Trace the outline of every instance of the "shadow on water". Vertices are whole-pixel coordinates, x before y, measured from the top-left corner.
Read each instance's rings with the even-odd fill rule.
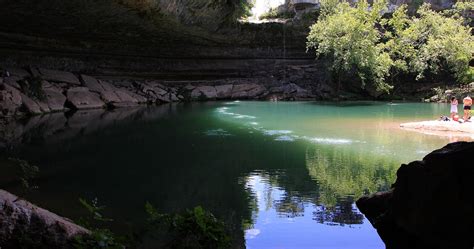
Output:
[[[113,230],[123,233],[137,227],[145,220],[144,203],[149,202],[162,212],[177,212],[200,205],[233,227],[234,236],[241,246],[256,235],[248,235],[253,231],[260,229],[270,220],[275,223],[289,219],[309,219],[310,224],[321,224],[322,228],[331,226],[358,225],[367,223],[354,205],[354,200],[363,194],[387,188],[392,181],[397,164],[372,156],[362,156],[350,151],[326,145],[310,145],[301,141],[291,142],[277,141],[264,134],[250,132],[240,126],[214,118],[215,109],[223,103],[174,104],[152,107],[122,109],[111,112],[96,110],[78,112],[69,118],[61,113],[33,117],[29,119],[15,121],[2,131],[1,140],[9,150],[2,152],[1,159],[7,155],[25,159],[41,167],[38,180],[39,190],[28,195],[29,200],[52,211],[73,219],[86,215],[84,211],[78,208],[78,197],[93,199],[97,197],[107,208],[105,214],[114,219]],[[19,186],[0,177],[0,185],[13,193],[19,193]],[[303,231],[311,231],[311,227],[299,226],[296,230],[284,230],[293,237]],[[310,244],[325,240],[312,237],[302,239]]]

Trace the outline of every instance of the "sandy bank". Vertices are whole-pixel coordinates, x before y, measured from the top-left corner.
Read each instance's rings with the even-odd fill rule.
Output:
[[[461,123],[453,121],[420,121],[422,122],[417,122],[403,123],[399,125],[403,129],[411,130],[427,134],[443,136],[451,136],[464,137],[474,139],[474,122],[469,122]]]

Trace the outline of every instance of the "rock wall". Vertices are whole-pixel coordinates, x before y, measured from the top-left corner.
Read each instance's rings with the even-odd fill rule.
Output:
[[[3,69],[3,75],[0,79],[0,117],[31,115],[54,112],[74,111],[88,109],[110,109],[150,104],[158,104],[174,102],[234,99],[256,99],[293,100],[314,99],[319,96],[314,95],[312,89],[305,89],[294,83],[283,84],[257,77],[253,79],[232,79],[208,81],[167,81],[119,78],[112,78],[106,80],[82,74],[34,67],[30,67],[26,69],[18,68],[9,68]],[[296,80],[304,82],[304,77],[310,77],[304,73],[295,74],[291,76]],[[321,93],[330,93],[331,89],[316,89]],[[299,67],[292,69],[300,72],[306,69]]]
[[[472,82],[472,83],[460,86],[461,87],[441,87],[433,88],[431,92],[432,92],[433,95],[428,98],[424,98],[424,102],[445,103],[450,103],[451,97],[454,97],[458,99],[459,103],[463,103],[462,102],[461,100],[467,96],[474,96],[474,82]]]
[[[402,165],[397,173],[397,179],[390,191],[377,193],[373,195],[360,198],[356,204],[376,229],[388,249],[400,249],[404,248],[419,249],[423,248],[430,249],[470,249],[474,247],[474,181],[474,170],[472,162],[472,155],[474,155],[474,142],[459,142],[450,144],[425,156],[422,161],[417,161]]]
[[[88,230],[73,223],[69,220],[59,216],[44,209],[38,207],[3,190],[0,190],[0,247],[5,248],[72,248],[71,242],[75,236],[80,235],[89,234]]]

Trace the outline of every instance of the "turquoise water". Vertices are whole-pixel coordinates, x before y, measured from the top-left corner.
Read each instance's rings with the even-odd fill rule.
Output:
[[[443,104],[360,102],[327,103],[312,102],[235,102],[179,104],[111,112],[94,111],[78,113],[66,120],[62,113],[38,118],[34,121],[22,121],[23,133],[8,153],[26,159],[40,167],[38,189],[25,196],[31,201],[62,215],[75,219],[85,215],[78,202],[79,197],[90,199],[96,198],[106,207],[106,215],[114,219],[113,228],[118,233],[130,230],[140,225],[145,218],[144,203],[149,202],[162,212],[174,212],[200,205],[210,210],[218,217],[235,227],[235,235],[248,248],[384,248],[383,244],[370,224],[356,208],[354,202],[361,195],[387,189],[395,179],[395,174],[400,164],[419,159],[431,151],[447,144],[453,138],[428,135],[400,129],[399,124],[403,122],[432,119],[449,112],[449,105]],[[0,177],[0,187],[20,194],[19,184]]]

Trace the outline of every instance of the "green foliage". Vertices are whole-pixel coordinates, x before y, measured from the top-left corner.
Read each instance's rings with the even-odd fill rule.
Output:
[[[395,61],[396,69],[407,72],[415,73],[417,79],[423,78],[427,72],[435,74],[443,70],[450,72],[459,82],[464,83],[469,79],[471,71],[469,67],[469,61],[472,60],[474,52],[474,38],[471,34],[471,29],[463,25],[463,18],[458,16],[446,16],[441,13],[431,10],[429,4],[423,4],[417,12],[419,17],[409,18],[406,13],[406,7],[404,6],[398,9],[394,14],[392,19],[388,21],[388,25],[393,31],[387,33],[387,37],[391,39],[386,43],[386,50],[391,54],[391,58]]]
[[[290,19],[294,17],[295,16],[295,12],[287,11],[278,11],[278,9],[276,8],[271,8],[269,11],[259,16],[259,19],[274,19],[278,18],[285,19]]]
[[[230,8],[232,14],[227,17],[227,22],[235,22],[239,20],[241,18],[243,18],[251,16],[251,10],[253,6],[254,1],[248,0],[211,0],[211,5],[215,6],[218,5],[222,6],[226,6]]]
[[[80,198],[79,201],[83,207],[87,210],[90,215],[88,217],[82,218],[78,221],[78,224],[87,228],[90,230],[90,234],[86,235],[80,235],[75,238],[74,248],[83,249],[120,249],[125,248],[124,242],[121,242],[122,239],[116,237],[109,229],[101,228],[97,228],[92,225],[98,222],[108,222],[113,220],[104,217],[101,213],[106,206],[99,206],[97,199],[92,200],[90,203],[84,199]]]
[[[93,219],[94,220],[104,222],[113,221],[112,219],[104,218],[102,214],[101,213],[105,208],[105,206],[99,206],[98,204],[98,200],[96,199],[92,200],[91,203],[88,203],[85,199],[79,198],[79,201],[84,208],[90,213]]]
[[[329,208],[336,206],[339,200],[348,196],[352,196],[356,199],[362,196],[379,191],[387,190],[394,181],[399,164],[395,162],[383,158],[372,156],[361,156],[356,152],[348,150],[319,150],[308,150],[306,154],[306,165],[310,176],[318,182],[320,189],[319,203]]]
[[[115,236],[110,230],[106,229],[92,229],[90,235],[80,235],[75,238],[74,248],[81,249],[122,249],[127,248],[120,243],[116,242]]]
[[[469,67],[469,68],[463,75],[461,79],[461,82],[465,83],[469,83],[474,82],[474,67]]]
[[[410,9],[417,10],[424,4],[424,0],[412,0],[410,3]]]
[[[326,17],[335,14],[339,3],[340,3],[340,0],[320,0],[321,12],[321,16]]]
[[[474,49],[474,39],[471,33],[471,28],[466,27],[464,18],[456,12],[448,13],[442,13],[431,10],[429,4],[423,4],[418,10],[416,16],[409,17],[407,13],[407,6],[403,5],[395,11],[390,19],[386,19],[383,15],[387,3],[382,0],[376,0],[370,8],[366,0],[360,1],[354,7],[346,2],[339,2],[335,0],[323,0],[320,20],[312,26],[307,39],[307,49],[315,49],[317,56],[323,56],[329,60],[331,64],[330,70],[338,81],[344,76],[358,76],[364,88],[366,82],[371,82],[380,91],[388,91],[393,87],[386,83],[388,77],[393,77],[399,73],[415,74],[418,81],[428,73],[435,74],[447,72],[454,76],[461,83],[471,82],[473,72],[468,63],[473,59]],[[471,8],[470,3],[458,4],[459,11]]]
[[[32,185],[31,187],[31,180],[32,180],[37,176],[39,172],[39,168],[37,166],[29,164],[27,161],[16,158],[9,158],[8,160],[13,163],[13,164],[18,166],[19,170],[19,176],[18,176],[21,182],[22,188],[26,192],[30,191],[33,187]]]
[[[166,248],[177,248],[202,249],[206,248],[213,249],[229,248],[231,242],[231,238],[224,223],[215,218],[211,213],[198,206],[191,210],[187,210],[181,214],[160,214],[150,203],[146,203],[145,208],[149,216],[149,220],[148,220],[151,231],[159,231],[158,236],[163,236],[163,232],[167,233],[165,245]]]
[[[42,87],[42,79],[38,77],[28,77],[23,80],[19,81],[20,87],[22,88],[22,92],[26,94],[27,96],[32,98],[36,100],[43,100],[47,97],[46,96]]]
[[[447,10],[445,10],[445,13],[449,15],[456,16],[456,15],[464,18],[465,19],[464,24],[467,24],[474,21],[471,17],[473,12],[474,12],[474,2],[469,0],[464,0],[466,1],[459,0],[453,7],[453,9]]]
[[[320,15],[320,10],[315,10],[313,11],[307,12],[302,14],[301,19],[303,21],[310,21],[314,23],[316,21],[317,21]]]
[[[356,7],[351,7],[348,2],[339,3],[334,6],[334,1],[325,1],[330,6],[325,6],[326,3],[322,2],[322,10],[320,20],[312,26],[307,39],[307,47],[316,49],[316,54],[320,56],[324,55],[332,61],[331,70],[335,76],[340,80],[342,72],[354,72],[360,79],[364,86],[367,81],[373,82],[378,90],[387,91],[391,88],[385,82],[392,64],[389,54],[384,51],[380,43],[381,35],[375,26],[380,22],[385,5],[383,1],[375,1],[371,9],[365,0],[358,3]]]

